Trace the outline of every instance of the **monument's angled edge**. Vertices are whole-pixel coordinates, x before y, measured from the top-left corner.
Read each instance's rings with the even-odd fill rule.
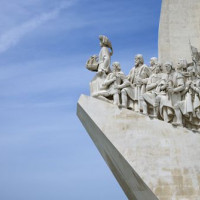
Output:
[[[150,60],[150,66],[146,65],[142,54],[137,54],[134,59],[134,66],[126,76],[122,71],[120,62],[112,62],[112,70],[110,67],[113,50],[111,41],[104,35],[99,35],[100,45],[100,51],[98,56],[94,55],[90,57],[86,64],[86,68],[96,73],[90,84],[90,97],[81,95],[77,105],[77,114],[79,118],[127,196],[131,200],[149,200],[153,199],[166,200],[200,200],[200,80],[200,28],[199,24],[200,18],[200,0],[185,0],[179,1],[167,0],[163,0],[160,19],[159,34],[159,58],[153,57]]]
[[[199,196],[199,190],[200,164],[199,160],[200,150],[199,144],[200,140],[200,135],[180,127],[175,129],[171,124],[155,119],[150,119],[146,116],[131,111],[126,109],[120,109],[110,103],[99,100],[92,97],[81,95],[77,107],[77,114],[79,118],[84,126],[106,162],[129,199],[134,200],[167,199],[171,200],[174,195],[178,199],[188,199],[196,200]],[[107,113],[105,118],[105,112]]]
[[[93,141],[110,169],[122,188],[129,199],[140,199],[157,200],[157,198],[143,181],[134,170],[123,156],[119,151],[114,145],[112,140],[109,140],[107,136],[103,132],[102,127],[99,127],[96,123],[91,117],[90,112],[87,112],[87,104],[90,106],[91,99],[86,96],[81,95],[77,105],[77,115]],[[94,103],[98,103],[98,99],[96,102],[94,99]]]

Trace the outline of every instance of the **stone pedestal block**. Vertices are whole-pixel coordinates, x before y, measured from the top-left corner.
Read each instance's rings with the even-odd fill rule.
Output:
[[[116,106],[94,98],[82,95],[78,101],[77,110],[77,114],[95,144],[127,196],[131,200],[154,200],[158,199],[163,200],[200,200],[200,134],[194,133],[184,128],[175,128],[170,124],[154,119],[153,120],[146,116],[126,109],[120,109]]]

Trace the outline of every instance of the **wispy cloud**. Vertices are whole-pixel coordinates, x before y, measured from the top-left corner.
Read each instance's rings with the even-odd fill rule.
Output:
[[[14,46],[27,34],[40,26],[48,21],[49,21],[56,18],[62,10],[65,10],[72,6],[75,2],[76,1],[66,1],[68,2],[63,2],[56,8],[50,11],[46,12],[43,13],[36,17],[24,22],[24,23],[15,27],[1,35],[0,36],[0,53],[7,51],[10,48]]]

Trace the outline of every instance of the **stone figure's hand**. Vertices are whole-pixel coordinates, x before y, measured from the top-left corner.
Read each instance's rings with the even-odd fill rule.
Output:
[[[137,82],[136,86],[141,86],[143,84],[141,82]]]
[[[159,85],[160,84],[160,80],[159,79],[156,83],[156,85]]]
[[[113,82],[116,81],[116,77],[113,77],[112,80]]]
[[[192,81],[187,81],[186,83],[186,87],[189,87],[192,83]]]
[[[142,84],[146,84],[147,81],[144,79],[141,80]]]
[[[193,72],[191,72],[193,71],[189,72],[189,76],[192,77],[193,76]]]
[[[192,83],[191,82],[190,86],[193,90],[195,87],[196,86]]]
[[[171,87],[169,87],[168,90],[169,93],[174,93],[174,89]]]
[[[189,72],[182,72],[182,75],[187,76],[187,77],[190,76]]]
[[[140,78],[138,78],[137,81],[137,85],[141,85],[143,82],[144,81]]]
[[[134,88],[137,86],[136,83],[130,83],[130,85],[133,89]]]

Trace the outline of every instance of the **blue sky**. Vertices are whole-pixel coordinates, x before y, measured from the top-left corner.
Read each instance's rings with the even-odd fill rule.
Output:
[[[157,49],[158,29],[161,1],[155,0],[123,0],[108,1],[84,0],[1,0],[0,17],[0,131],[0,200],[7,200],[97,200],[108,199],[121,200],[126,198],[120,187],[101,157],[76,115],[76,104],[81,93],[89,95],[89,82],[95,74],[85,69],[85,64],[90,56],[100,51],[98,35],[103,34],[107,35],[112,43],[114,51],[111,61],[120,61],[123,71],[127,74],[133,65],[134,55],[138,53],[144,54],[145,61],[148,65],[150,57],[157,56]]]

